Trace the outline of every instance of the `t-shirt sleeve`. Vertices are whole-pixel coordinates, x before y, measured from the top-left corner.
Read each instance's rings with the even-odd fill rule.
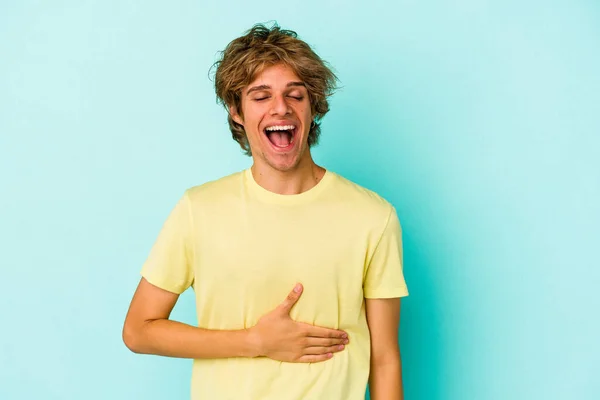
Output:
[[[367,267],[363,288],[365,298],[391,298],[408,296],[408,292],[403,272],[403,259],[402,236],[401,226],[395,208],[391,207],[387,222],[377,245]]]
[[[192,237],[193,232],[189,200],[186,191],[171,211],[160,231],[141,270],[141,275],[150,283],[165,290],[178,294],[182,293],[192,285],[194,279]]]

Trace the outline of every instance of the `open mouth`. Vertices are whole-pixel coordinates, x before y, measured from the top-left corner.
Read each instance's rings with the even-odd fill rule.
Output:
[[[264,129],[264,132],[268,139],[271,144],[278,150],[288,150],[293,146],[296,132],[297,128],[295,125],[272,125],[274,126],[269,126]]]

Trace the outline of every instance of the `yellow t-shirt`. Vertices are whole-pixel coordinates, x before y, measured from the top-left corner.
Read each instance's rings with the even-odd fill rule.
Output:
[[[142,275],[152,284],[175,293],[181,293],[191,286],[195,290],[198,326],[206,329],[227,330],[249,328],[283,301],[297,281],[304,285],[302,296],[289,314],[294,320],[349,332],[350,344],[327,361],[316,363],[286,363],[264,358],[197,359],[192,366],[192,400],[242,399],[247,400],[355,400],[364,399],[369,372],[370,337],[365,315],[364,298],[388,298],[408,296],[402,269],[401,228],[395,209],[380,196],[330,171],[312,189],[296,195],[280,195],[262,188],[254,179],[251,170],[247,169],[212,182],[188,189],[169,215],[142,269]]]

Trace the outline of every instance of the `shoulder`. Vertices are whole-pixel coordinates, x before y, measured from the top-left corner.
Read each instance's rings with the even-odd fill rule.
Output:
[[[239,171],[229,175],[197,185],[190,187],[185,190],[185,197],[187,197],[191,204],[195,204],[214,201],[223,201],[229,196],[239,193],[239,189],[241,184],[243,171]]]
[[[339,174],[332,172],[336,196],[346,205],[359,209],[361,214],[368,214],[372,217],[379,217],[387,219],[395,210],[392,204],[386,199],[378,193],[346,178]]]

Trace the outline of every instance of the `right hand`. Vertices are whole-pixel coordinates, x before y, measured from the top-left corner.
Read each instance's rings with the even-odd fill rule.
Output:
[[[343,331],[314,326],[309,324],[294,321],[289,315],[290,311],[302,294],[302,284],[297,284],[284,301],[277,308],[260,318],[255,326],[249,329],[249,334],[258,351],[258,356],[265,356],[275,360],[287,362],[320,362],[331,358],[335,352],[342,351],[348,342],[348,335]]]

